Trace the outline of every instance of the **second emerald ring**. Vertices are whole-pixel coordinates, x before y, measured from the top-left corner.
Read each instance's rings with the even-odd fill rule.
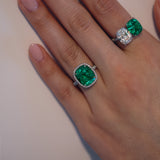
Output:
[[[126,46],[127,45],[133,40],[133,37],[137,36],[141,33],[143,29],[142,26],[138,20],[134,18],[133,18],[127,22],[126,27],[124,27],[117,31],[116,36],[116,38],[111,39],[115,42],[119,41],[122,44]]]

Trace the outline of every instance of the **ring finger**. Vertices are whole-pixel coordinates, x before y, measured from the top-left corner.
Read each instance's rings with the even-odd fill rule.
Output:
[[[118,60],[116,59],[121,59],[123,54],[121,54],[122,52],[110,39],[106,34],[100,27],[85,8],[82,6],[78,0],[44,0],[51,10],[60,21],[66,29],[71,35],[79,45],[96,65],[104,77],[106,74],[106,68],[109,69],[110,67],[111,61]]]

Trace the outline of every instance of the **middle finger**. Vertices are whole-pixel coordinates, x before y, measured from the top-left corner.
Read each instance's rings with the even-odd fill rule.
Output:
[[[114,59],[115,58],[120,58],[121,54],[117,54],[121,52],[122,52],[110,39],[94,20],[86,9],[76,0],[44,0],[49,7],[50,7],[52,11],[57,17],[68,31],[81,47],[88,55],[96,65],[102,73],[102,74],[106,74],[106,67],[108,68],[110,61]]]

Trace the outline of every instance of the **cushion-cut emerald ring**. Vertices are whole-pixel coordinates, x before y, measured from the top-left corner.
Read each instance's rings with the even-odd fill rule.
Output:
[[[133,18],[127,22],[126,27],[124,27],[117,31],[116,36],[117,37],[112,39],[114,42],[119,41],[124,45],[126,45],[130,43],[133,39],[133,37],[137,36],[141,33],[143,29],[142,26],[138,20],[134,18]]]
[[[81,64],[74,69],[73,75],[75,80],[74,85],[76,85],[74,86],[79,85],[84,88],[88,88],[92,86],[96,83],[97,79],[97,75],[95,71],[96,67],[95,65],[92,67],[89,65],[85,63],[84,63],[82,64]]]

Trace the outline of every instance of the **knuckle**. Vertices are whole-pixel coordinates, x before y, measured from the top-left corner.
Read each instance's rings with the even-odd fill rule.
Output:
[[[96,12],[101,15],[104,15],[115,11],[115,9],[116,5],[114,4],[116,4],[114,0],[96,0],[95,7]]]
[[[73,65],[71,64],[76,63],[79,56],[79,50],[77,46],[73,44],[71,44],[67,46],[64,46],[63,50],[63,54],[61,58],[62,58],[64,62],[68,65]]]
[[[48,65],[46,65],[42,67],[42,69],[41,73],[44,78],[44,79],[48,81],[50,78],[51,77],[55,75],[56,73],[56,69]]]
[[[49,81],[50,80],[52,76],[56,76],[57,72],[56,64],[55,66],[52,60],[51,62],[48,58],[45,57],[43,61],[40,63],[39,64],[39,68],[38,66],[39,70],[38,68],[39,71],[37,71],[41,73],[40,74],[43,78],[44,79],[47,81]]]
[[[71,29],[72,30],[76,32],[80,32],[82,31],[86,32],[90,29],[91,23],[90,19],[88,17],[85,13],[85,11],[78,9],[75,8],[72,12],[71,15],[69,22],[69,26]]]
[[[131,69],[130,70],[126,69],[120,67],[117,71],[116,76],[117,78],[118,76],[117,81],[119,83],[116,83],[123,88],[123,91],[127,92],[127,94],[132,96],[133,97],[137,97],[138,99],[139,95],[139,91],[142,90],[143,90],[143,85],[140,80],[141,80],[141,76],[138,74]],[[130,71],[132,70],[132,72]]]
[[[43,25],[47,26],[48,22],[50,22],[49,18],[50,20],[50,17],[47,11],[43,10],[40,11],[34,16],[33,21],[34,25],[40,28],[41,27],[45,26]]]
[[[68,86],[64,86],[66,87],[62,86],[64,87],[59,90],[59,95],[60,99],[67,100],[71,98],[72,98],[73,94],[73,90],[72,87]]]

